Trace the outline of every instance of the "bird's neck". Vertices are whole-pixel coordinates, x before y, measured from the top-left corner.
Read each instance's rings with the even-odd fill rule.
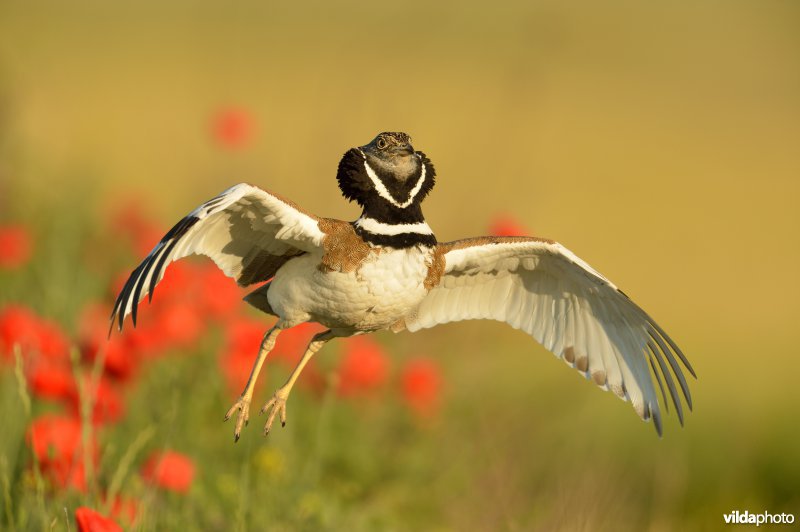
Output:
[[[425,221],[419,204],[413,204],[403,210],[384,203],[365,203],[361,216],[353,224],[357,234],[368,243],[379,246],[386,246],[400,249],[420,245],[430,247],[435,246],[437,241],[432,231]]]

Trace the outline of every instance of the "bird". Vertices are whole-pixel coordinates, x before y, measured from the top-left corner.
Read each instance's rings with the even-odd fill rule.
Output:
[[[234,442],[247,424],[258,375],[280,332],[309,321],[323,325],[326,330],[314,335],[285,384],[278,388],[259,412],[267,414],[263,434],[268,435],[277,417],[285,426],[287,398],[307,362],[330,340],[386,330],[412,332],[450,322],[478,319],[497,320],[525,332],[588,380],[631,404],[640,418],[652,421],[659,436],[663,435],[660,401],[668,412],[667,391],[682,426],[684,421],[683,401],[691,411],[692,400],[684,369],[696,379],[695,370],[670,336],[616,285],[560,243],[541,237],[484,236],[439,243],[424,217],[421,205],[436,183],[436,171],[429,157],[413,147],[411,136],[402,132],[381,132],[367,144],[347,150],[338,164],[336,179],[343,197],[363,210],[354,222],[316,216],[276,193],[245,183],[234,185],[190,212],[171,228],[131,274],[114,303],[110,323],[121,331],[129,313],[135,327],[140,300],[151,299],[169,263],[191,255],[205,255],[241,286],[260,285],[243,298],[255,308],[278,319],[264,334],[244,390],[225,415],[226,422],[235,414]]]

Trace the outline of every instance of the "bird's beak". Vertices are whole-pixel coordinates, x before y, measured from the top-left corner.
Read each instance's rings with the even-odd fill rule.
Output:
[[[414,153],[414,148],[409,144],[407,143],[394,147],[392,151],[396,154],[401,155],[410,155]]]

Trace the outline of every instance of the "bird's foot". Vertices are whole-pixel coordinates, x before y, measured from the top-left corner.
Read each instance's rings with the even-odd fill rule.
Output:
[[[275,419],[276,415],[280,414],[281,425],[285,427],[286,419],[286,401],[288,397],[288,390],[285,392],[283,388],[279,388],[268,402],[261,409],[260,413],[264,413],[269,412],[264,429],[264,435],[267,436]]]
[[[236,410],[240,410],[236,422],[234,434],[234,441],[237,442],[240,437],[241,429],[249,423],[249,409],[252,397],[252,394],[248,394],[244,393],[240,397],[227,412],[224,419],[226,421],[230,419]]]

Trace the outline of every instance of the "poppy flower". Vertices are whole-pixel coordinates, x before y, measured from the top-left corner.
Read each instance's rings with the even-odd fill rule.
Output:
[[[122,335],[127,346],[142,357],[151,357],[158,356],[167,348],[173,347],[184,348],[195,344],[205,330],[206,322],[202,315],[204,310],[198,303],[197,293],[199,282],[197,265],[190,262],[183,262],[167,266],[163,279],[156,289],[151,305],[144,305],[150,300],[146,296],[140,303],[136,328],[127,325]],[[127,273],[122,281],[114,284],[120,289],[127,277]]]
[[[0,312],[0,356],[8,361],[13,359],[13,351],[14,345],[19,345],[24,356],[34,355],[52,359],[66,360],[68,354],[68,341],[66,336],[55,323],[42,319],[29,309],[20,305],[9,305]]]
[[[339,368],[339,387],[338,392],[343,396],[360,395],[377,389],[387,381],[389,367],[389,359],[380,344],[365,336],[357,336],[344,340],[345,352]]]
[[[153,336],[149,340],[157,345],[160,341],[162,347],[187,347],[194,344],[200,338],[206,327],[207,321],[201,314],[204,310],[201,306],[197,294],[201,284],[199,264],[190,262],[172,263],[166,270],[163,278],[156,289],[151,305],[139,313],[140,323],[143,327],[143,334],[148,333]]]
[[[77,418],[67,416],[55,415],[44,415],[34,420],[28,430],[26,438],[38,460],[43,475],[59,487],[72,488],[85,492],[87,487],[85,473],[84,454],[82,444],[81,425]],[[93,462],[97,461],[97,449],[95,443],[90,443],[90,457]]]
[[[431,359],[419,358],[410,361],[406,364],[401,373],[401,387],[402,395],[407,405],[417,414],[424,417],[433,414],[438,409],[441,387],[441,378],[439,368]]]
[[[123,528],[112,519],[102,515],[96,511],[86,507],[78,507],[75,512],[75,516],[77,527],[79,532],[122,532]]]
[[[45,399],[58,400],[68,400],[73,396],[77,394],[75,382],[71,368],[62,364],[45,363],[35,363],[28,373],[28,382],[34,396]]]
[[[53,359],[64,359],[68,356],[69,350],[69,341],[66,335],[56,323],[48,320],[40,320],[38,334],[38,350],[41,355]]]
[[[144,480],[151,484],[161,488],[179,493],[186,493],[190,489],[195,473],[195,466],[191,459],[185,455],[174,451],[165,451],[152,454],[146,461],[142,468],[141,473]]]
[[[31,311],[23,306],[15,305],[10,305],[0,311],[0,354],[7,360],[13,360],[13,347],[18,343],[23,352],[27,352],[33,349],[37,349],[39,325],[38,317]]]
[[[237,107],[229,107],[221,109],[215,113],[212,119],[212,136],[219,146],[229,149],[236,149],[245,147],[252,139],[254,127],[252,116],[245,110]]]
[[[101,354],[105,356],[103,360],[105,373],[119,380],[128,380],[133,376],[138,365],[139,356],[137,350],[132,347],[127,335],[114,335],[108,338],[110,307],[100,304],[89,304],[82,310],[78,322],[78,341],[83,357],[91,363]]]
[[[203,310],[203,315],[219,320],[227,320],[231,318],[239,307],[245,292],[237,286],[233,279],[229,278],[213,263],[206,261],[198,271],[197,286],[201,288],[198,293],[200,306]]]
[[[191,299],[198,287],[198,276],[199,265],[194,261],[184,260],[167,264],[163,271],[163,278],[158,284],[152,300],[152,306],[157,309],[172,302],[180,301]],[[143,302],[149,301],[146,297]]]
[[[29,372],[28,381],[33,395],[39,398],[62,401],[69,407],[72,415],[78,420],[81,410],[80,395],[77,383],[70,367],[48,363],[36,363]],[[124,404],[118,392],[105,376],[101,376],[92,389],[90,376],[86,373],[82,378],[86,392],[91,394],[90,402],[92,409],[92,419],[94,423],[107,423],[119,420],[124,413]]]
[[[157,329],[165,343],[172,347],[187,347],[192,345],[198,340],[205,328],[205,324],[196,305],[186,301],[175,301],[158,310],[154,317],[157,324]]]
[[[488,229],[489,235],[500,236],[524,236],[531,233],[516,219],[509,215],[505,215],[501,214],[494,217],[490,223]]]
[[[228,387],[232,394],[238,394],[244,386],[249,376],[251,369],[259,350],[262,339],[267,330],[267,326],[263,322],[256,320],[241,318],[230,323],[225,327],[226,341],[224,350],[220,359],[220,365]]]
[[[5,226],[0,226],[0,269],[15,269],[21,267],[29,261],[32,253],[32,241],[29,232],[24,226],[18,225],[7,225]]]

